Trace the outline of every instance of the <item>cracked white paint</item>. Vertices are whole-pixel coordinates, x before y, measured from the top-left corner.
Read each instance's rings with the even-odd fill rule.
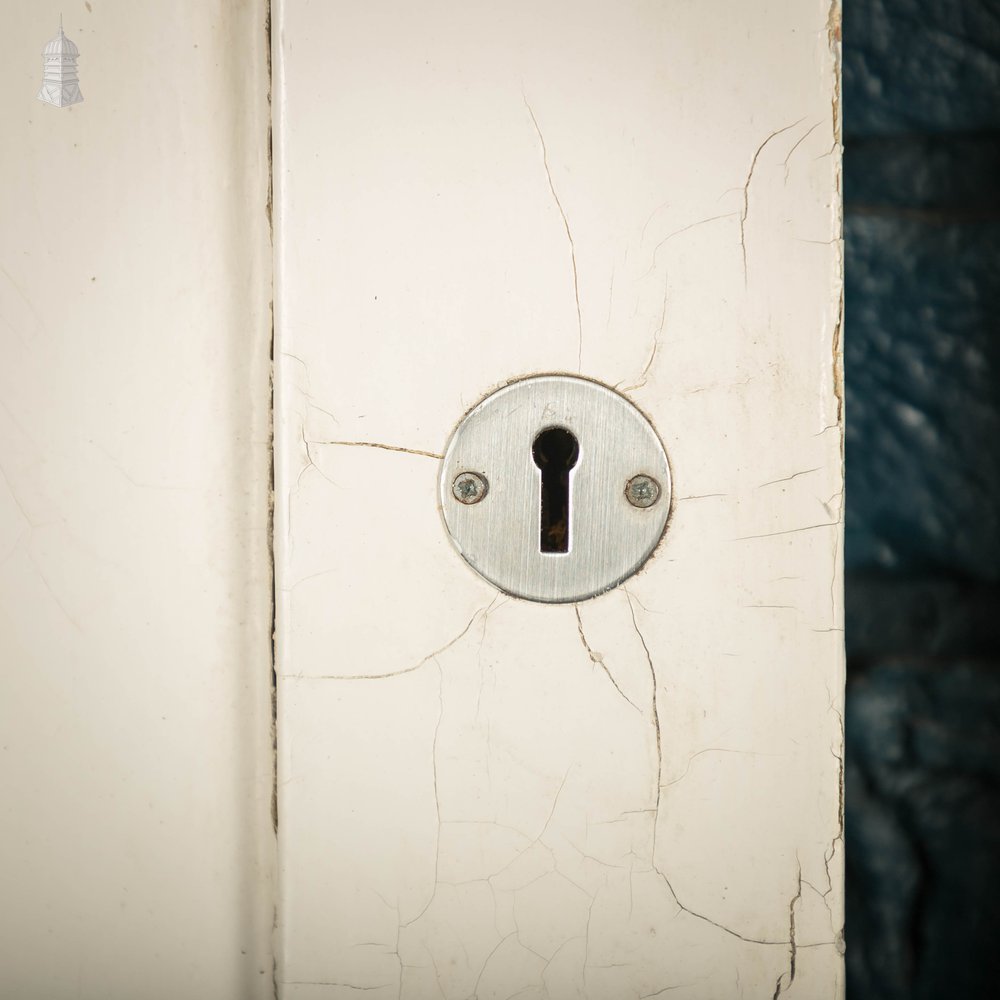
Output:
[[[657,6],[635,3],[312,4],[276,3],[277,455],[275,545],[277,578],[279,892],[276,979],[285,1000],[367,996],[397,1000],[837,997],[842,994],[842,439],[839,354],[841,277],[836,7],[785,0],[764,8],[707,0]],[[484,393],[517,375],[561,369],[619,386],[653,419],[670,453],[677,497],[665,542],[643,572],[612,593],[575,606],[542,606],[503,597],[468,569],[449,545],[434,498],[440,453],[455,423]]]
[[[66,29],[83,51],[87,102],[59,110],[36,102],[40,50],[58,22],[59,6],[23,2],[4,5],[0,49],[0,112],[4,133],[0,175],[0,963],[0,996],[21,1000],[83,998],[146,1000],[247,1000],[272,996],[272,877],[268,511],[269,444],[266,40],[263,3],[143,5],[123,0],[65,5]]]

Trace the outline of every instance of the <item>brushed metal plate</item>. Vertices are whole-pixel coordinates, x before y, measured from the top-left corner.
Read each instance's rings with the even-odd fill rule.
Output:
[[[474,570],[505,593],[535,601],[554,603],[581,601],[608,591],[638,571],[662,538],[670,510],[670,471],[664,447],[652,425],[633,403],[606,385],[580,377],[543,374],[513,382],[487,396],[468,412],[452,434],[443,459],[439,493],[445,525],[458,552]],[[577,438],[580,455],[570,472],[569,551],[562,553],[541,552],[540,541],[542,472],[532,457],[532,445],[541,431],[553,427],[565,428]],[[626,497],[626,485],[637,475],[651,476],[661,488],[656,502],[646,507],[633,506]],[[485,480],[482,499],[469,501],[477,480]]]

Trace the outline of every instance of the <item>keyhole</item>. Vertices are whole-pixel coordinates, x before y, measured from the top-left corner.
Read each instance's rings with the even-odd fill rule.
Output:
[[[541,471],[540,552],[545,553],[565,553],[569,551],[570,502],[569,473],[579,459],[579,448],[577,440],[573,434],[564,428],[552,427],[541,432],[533,441],[532,458]]]

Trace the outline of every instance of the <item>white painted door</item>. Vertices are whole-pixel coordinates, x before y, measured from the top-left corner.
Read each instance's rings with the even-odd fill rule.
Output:
[[[630,2],[313,3],[285,0],[274,3],[276,476],[274,546],[277,601],[279,885],[276,981],[286,1000],[366,996],[403,999],[833,997],[842,995],[842,409],[840,385],[839,12],[836,3]],[[450,546],[436,498],[441,455],[455,424],[478,399],[511,379],[541,372],[580,374],[617,388],[651,417],[670,455],[675,499],[666,537],[644,570],[607,594],[575,605],[543,605],[507,597],[475,574]]]
[[[156,5],[97,0],[64,10],[64,43],[55,6],[23,2],[5,12],[0,81],[5,130],[0,170],[0,994],[24,1000],[64,998],[443,998],[836,997],[842,993],[841,270],[837,80],[839,13],[836,3],[636,2],[272,2],[270,80],[266,2]],[[448,540],[437,497],[442,453],[467,409],[507,381],[544,371],[595,378],[631,399],[652,420],[669,454],[674,496],[666,536],[642,572],[595,600],[549,606],[507,597],[469,569]],[[271,724],[272,573],[277,684],[277,782]],[[270,533],[272,292],[274,300],[274,518]]]
[[[243,1000],[273,996],[270,686],[270,569],[268,548],[270,269],[267,220],[267,45],[263,3],[140,3],[124,0],[65,3],[5,2],[0,37],[0,669],[0,996],[14,1000]],[[61,106],[37,100],[44,76],[71,76],[73,60],[83,101]],[[47,97],[61,100],[61,83]]]

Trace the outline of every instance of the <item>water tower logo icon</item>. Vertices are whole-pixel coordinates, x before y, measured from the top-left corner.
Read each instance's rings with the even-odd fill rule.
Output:
[[[83,100],[79,85],[77,67],[76,63],[79,56],[79,48],[64,35],[61,17],[59,31],[45,46],[43,52],[44,75],[42,85],[37,96],[39,100],[57,107],[64,107],[79,103]]]

